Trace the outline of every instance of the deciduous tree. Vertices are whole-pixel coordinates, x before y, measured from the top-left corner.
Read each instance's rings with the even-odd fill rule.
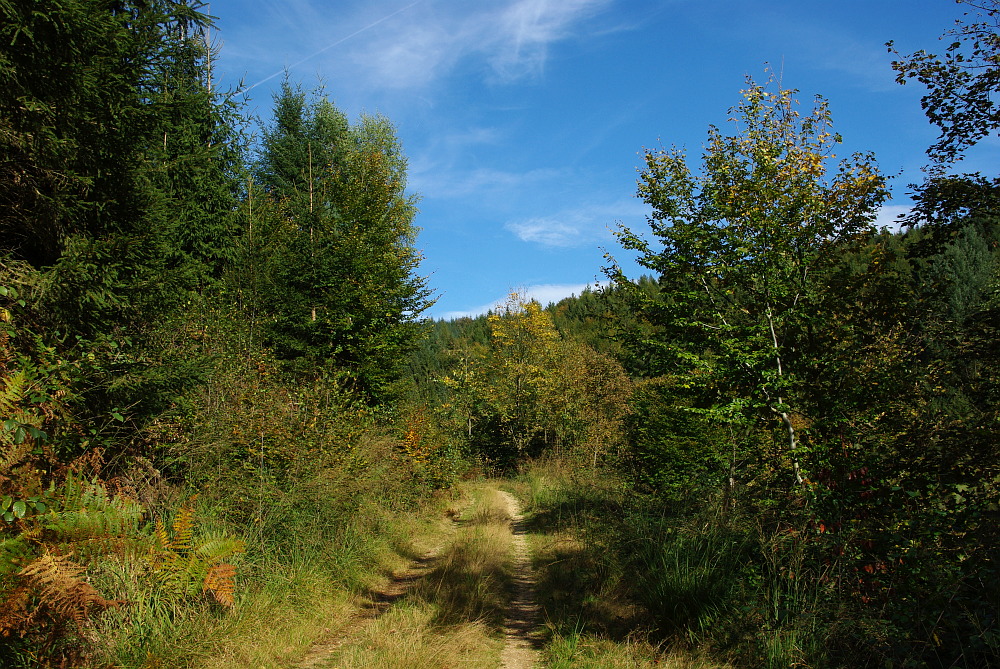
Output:
[[[786,434],[787,454],[797,482],[803,482],[797,427],[808,412],[807,366],[811,365],[808,338],[829,295],[823,286],[823,270],[836,261],[839,253],[869,235],[877,210],[889,194],[870,154],[858,154],[838,162],[833,152],[840,139],[833,131],[828,105],[818,97],[812,110],[802,114],[791,90],[776,90],[750,82],[741,102],[732,112],[733,135],[712,126],[699,173],[690,169],[685,152],[677,148],[648,151],[638,193],[654,210],[649,220],[653,241],[625,227],[619,235],[624,248],[639,251],[639,263],[660,275],[666,295],[650,313],[663,330],[657,345],[686,384],[697,384],[717,394],[714,403],[720,417],[753,414],[779,418]]]
[[[891,63],[901,85],[914,78],[929,90],[920,101],[927,116],[941,131],[938,141],[928,149],[928,153],[936,162],[949,162],[961,157],[964,151],[1000,128],[1000,107],[997,103],[997,94],[1000,90],[1000,3],[996,0],[957,0],[969,9],[952,29],[946,31],[941,39],[949,42],[942,56],[921,49],[907,56],[900,56],[891,41],[886,44],[890,51],[899,58]]]

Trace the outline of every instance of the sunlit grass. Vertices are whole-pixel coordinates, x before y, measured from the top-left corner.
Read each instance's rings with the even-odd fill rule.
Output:
[[[323,666],[332,669],[403,669],[445,667],[468,667],[474,669],[496,669],[502,643],[483,622],[477,620],[453,625],[441,625],[438,621],[439,607],[425,602],[414,602],[394,608],[368,626]]]
[[[570,634],[554,636],[546,648],[544,666],[548,669],[643,669],[647,668],[666,669],[717,669],[727,666],[693,656],[683,651],[663,653],[658,647],[645,641],[626,640],[615,641],[591,635]]]
[[[441,552],[434,570],[416,586],[414,595],[437,606],[436,620],[441,623],[450,624],[465,620],[481,621],[495,631],[502,626],[509,597],[511,574],[511,536],[505,499],[492,487],[480,487],[474,493],[474,503],[459,517],[456,538]]]
[[[489,485],[466,486],[471,502],[461,513],[454,507],[449,514],[457,519],[453,537],[437,552],[432,569],[424,576],[393,606],[351,635],[323,666],[340,669],[368,667],[390,669],[421,667],[496,667],[502,645],[501,630],[509,596],[511,535],[505,499]]]
[[[172,603],[159,595],[143,567],[147,560],[145,554],[102,559],[92,570],[102,579],[96,584],[101,590],[120,593],[127,603],[104,614],[95,633],[96,647],[95,666],[136,667],[272,668],[296,666],[315,643],[323,643],[337,636],[358,617],[361,593],[377,588],[416,556],[447,540],[449,523],[445,516],[450,500],[445,494],[407,512],[393,510],[394,505],[367,499],[345,514],[332,494],[317,499],[316,485],[299,494],[311,496],[321,516],[288,513],[278,536],[265,525],[246,534],[247,552],[238,557],[235,605],[227,610],[205,598]],[[202,514],[206,531],[214,530],[211,505]]]

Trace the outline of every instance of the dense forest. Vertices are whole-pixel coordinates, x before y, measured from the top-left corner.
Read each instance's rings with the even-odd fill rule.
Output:
[[[961,154],[1000,129],[1000,3],[969,1],[944,53],[895,54],[896,80],[924,85],[923,109],[939,131],[922,183],[912,185],[913,208],[894,231],[873,224],[889,190],[872,154],[835,157],[840,140],[825,99],[800,102],[775,81],[747,82],[725,127],[709,127],[702,156],[669,147],[645,152],[636,194],[648,207],[648,229],[619,228],[620,249],[607,256],[607,286],[545,306],[514,292],[503,306],[480,317],[434,322],[426,316],[435,292],[419,268],[416,196],[407,190],[407,160],[391,120],[377,115],[350,119],[320,90],[308,90],[286,78],[265,121],[246,115],[239,91],[220,91],[212,82],[211,20],[201,3],[164,0],[0,0],[0,666],[249,666],[212,660],[224,645],[244,645],[262,627],[274,631],[259,644],[285,647],[293,629],[323,625],[406,545],[414,521],[461,497],[461,485],[497,476],[526,500],[530,529],[573,533],[573,553],[555,553],[539,570],[550,666],[648,666],[679,649],[722,667],[987,667],[1000,663],[1000,175],[960,173]],[[650,657],[617,664],[581,659],[582,639],[629,643],[642,636]],[[635,255],[647,275],[626,277],[614,255]],[[258,666],[295,666],[292,648]],[[455,629],[445,615],[435,629]]]

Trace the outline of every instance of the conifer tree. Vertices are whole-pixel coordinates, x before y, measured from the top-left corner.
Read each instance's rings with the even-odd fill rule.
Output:
[[[269,342],[294,372],[309,375],[325,372],[338,376],[374,401],[379,401],[401,372],[403,362],[422,330],[420,315],[431,303],[425,279],[416,274],[421,256],[414,246],[417,229],[414,225],[416,197],[406,193],[406,161],[391,122],[381,117],[364,116],[354,125],[322,94],[309,100],[303,91],[286,83],[276,97],[273,123],[264,131],[263,148],[255,169],[261,185],[285,210],[286,224],[282,230],[281,252],[276,255],[270,269],[277,289],[269,306],[274,318],[268,332]]]
[[[11,343],[31,359],[39,342],[72,364],[81,393],[80,410],[108,425],[110,415],[143,419],[157,413],[196,373],[196,361],[156,367],[155,359],[169,348],[154,342],[154,332],[186,302],[193,291],[204,289],[219,272],[230,251],[229,215],[236,190],[232,177],[240,160],[234,146],[231,108],[207,87],[207,58],[202,31],[210,22],[197,3],[155,1],[106,3],[69,0],[60,3],[0,2],[0,222],[0,285],[16,286],[26,305],[19,321],[23,326]]]
[[[225,212],[232,209],[233,188],[225,173],[238,159],[230,152],[231,131],[219,100],[205,85],[205,51],[200,39],[208,18],[193,4],[166,2],[119,3],[114,9],[99,3],[71,0],[43,7],[31,2],[2,3],[4,51],[0,55],[0,103],[4,160],[0,182],[0,243],[7,260],[23,262],[46,275],[35,284],[50,327],[90,337],[121,325],[149,323],[182,299],[185,290],[199,281],[197,274],[218,274],[219,259],[226,255],[227,235],[208,228],[226,224]],[[191,259],[210,270],[179,271]]]

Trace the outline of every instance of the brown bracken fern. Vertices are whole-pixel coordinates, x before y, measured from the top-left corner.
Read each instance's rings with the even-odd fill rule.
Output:
[[[203,582],[203,590],[210,593],[218,603],[224,606],[230,607],[234,605],[234,597],[235,585],[234,581],[235,569],[233,565],[226,563],[221,563],[210,568]]]
[[[121,606],[122,601],[104,599],[95,588],[81,578],[85,569],[72,561],[68,555],[60,555],[46,551],[19,572],[39,597],[39,608],[43,606],[48,608],[60,618],[71,619],[80,627],[89,618],[90,610],[95,608],[101,611],[113,606]]]

